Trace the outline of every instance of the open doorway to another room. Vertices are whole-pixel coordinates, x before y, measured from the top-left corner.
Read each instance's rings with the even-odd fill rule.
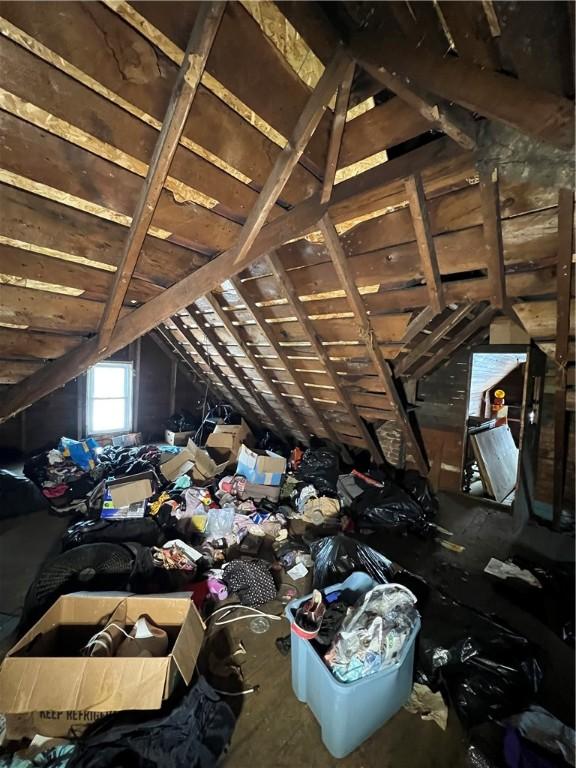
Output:
[[[475,351],[471,357],[467,405],[466,434],[462,486],[464,492],[471,495],[492,500],[507,506],[512,506],[517,487],[519,454],[522,440],[522,426],[524,422],[524,401],[527,353],[523,351],[495,352],[487,351]]]

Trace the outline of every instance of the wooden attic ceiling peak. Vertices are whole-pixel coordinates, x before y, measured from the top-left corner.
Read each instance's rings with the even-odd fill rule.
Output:
[[[242,348],[233,382],[261,416],[280,405],[288,430],[299,416],[308,430],[366,446],[360,419],[389,419],[394,410],[354,324],[354,314],[316,225],[328,210],[384,359],[397,357],[410,321],[431,301],[431,285],[447,304],[494,299],[497,284],[514,300],[546,295],[554,280],[557,191],[541,184],[503,182],[500,190],[501,218],[492,229],[490,258],[484,256],[485,210],[472,155],[437,134],[438,120],[430,118],[420,89],[421,109],[387,91],[356,68],[347,107],[355,107],[361,93],[379,96],[348,115],[339,142],[337,183],[323,205],[318,196],[332,129],[332,113],[327,108],[276,198],[277,186],[259,213],[257,225],[267,223],[240,262],[235,247],[244,223],[258,206],[284,143],[347,31],[336,28],[317,4],[228,3],[131,279],[121,315],[107,350],[113,351],[213,290],[232,325],[216,322],[212,333],[229,363]],[[0,356],[29,365],[39,346],[27,348],[20,325],[49,341],[50,357],[68,356],[29,380],[28,401],[89,364],[98,345],[90,336],[97,328],[141,190],[189,35],[202,3],[163,3],[72,3],[2,3],[0,23],[3,81],[0,102],[4,147],[0,180],[6,202],[0,241],[7,272],[2,277],[4,336],[0,335]],[[436,7],[421,2],[409,20],[403,2],[378,9],[381,14],[391,9],[405,39],[435,27]],[[273,247],[289,277],[304,325],[280,295],[273,275],[257,259]],[[318,59],[310,70],[286,53],[286,41],[276,33],[282,27],[306,58],[312,51]],[[220,283],[237,273],[244,309],[228,302],[229,290]],[[25,405],[23,396],[8,392],[1,407],[3,418]],[[327,354],[324,362],[313,354],[308,336],[313,333]],[[466,7],[459,31],[471,22],[469,3]],[[527,76],[516,71],[516,83],[525,88]],[[405,181],[415,178],[411,204]],[[355,177],[340,173],[359,162]],[[336,393],[341,389],[348,406],[343,411]],[[467,59],[463,45],[451,56]],[[240,55],[248,45],[251,58]]]

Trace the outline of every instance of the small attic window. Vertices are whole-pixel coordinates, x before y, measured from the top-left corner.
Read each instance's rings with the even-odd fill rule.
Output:
[[[133,365],[129,362],[102,362],[89,369],[87,375],[86,423],[88,434],[124,432],[130,432],[132,425],[132,395]]]

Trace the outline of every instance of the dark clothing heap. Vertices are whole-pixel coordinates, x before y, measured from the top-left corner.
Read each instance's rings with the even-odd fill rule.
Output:
[[[77,744],[77,748],[68,764],[68,768],[109,768],[113,766],[129,766],[133,768],[214,768],[228,744],[235,724],[235,718],[229,706],[221,700],[204,678],[200,677],[197,682],[169,714],[151,719],[149,714],[129,712],[104,718],[87,731]]]

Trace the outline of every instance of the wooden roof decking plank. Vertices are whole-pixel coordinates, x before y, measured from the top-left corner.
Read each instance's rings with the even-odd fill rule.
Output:
[[[263,394],[256,385],[251,376],[240,364],[236,363],[230,367],[234,374],[254,400],[258,407],[262,412],[264,422],[268,424],[272,429],[277,431],[284,436],[290,433],[283,423],[278,424],[278,420],[277,415],[265,399]],[[209,342],[217,356],[221,356],[225,363],[233,358],[223,346],[213,327],[206,323],[202,323],[201,328],[199,325],[199,335],[203,336]]]
[[[0,359],[0,384],[16,384],[27,377],[38,371],[42,364],[41,362],[28,361],[6,360]]]
[[[412,368],[435,346],[449,335],[452,330],[470,313],[473,308],[473,304],[466,304],[454,310],[451,310],[432,331],[415,344],[395,366],[395,373],[399,376],[412,375],[406,373]]]
[[[0,184],[0,198],[3,214],[0,218],[0,237],[7,240],[10,245],[15,240],[20,248],[26,248],[29,243],[34,251],[44,253],[64,261],[73,261],[99,267],[113,272],[119,260],[119,256],[126,232],[124,226],[96,217],[84,212],[7,185]],[[168,286],[193,272],[197,268],[207,263],[209,259],[203,254],[148,236],[145,240],[136,273],[138,277],[161,286]]]
[[[92,213],[96,210],[102,218],[108,218],[128,227],[142,187],[142,178],[138,175],[52,134],[0,111],[0,127],[6,152],[3,156],[2,177],[7,172],[24,178],[14,180],[14,185],[26,188],[26,179],[47,186],[46,197]],[[182,245],[210,254],[227,247],[232,243],[240,228],[237,223],[219,215],[212,210],[192,202],[179,203],[168,190],[162,188],[152,223],[151,233],[161,232],[163,239],[171,238]],[[75,169],[76,173],[70,174],[71,164]]]
[[[310,342],[315,353],[330,376],[333,384],[338,401],[343,405],[350,417],[361,433],[371,454],[377,463],[382,459],[379,449],[363,421],[359,417],[349,396],[339,383],[333,364],[314,327],[304,310],[288,274],[284,269],[274,252],[269,252],[268,258],[272,272],[280,285],[294,312],[303,328],[306,336]]]
[[[117,320],[147,232],[150,226],[187,118],[205,67],[226,6],[225,2],[202,2],[190,36],[184,57],[166,112],[163,123],[150,163],[147,176],[139,196],[111,292],[104,311],[99,329],[99,341],[102,350],[106,349]]]
[[[105,301],[112,285],[112,273],[107,271],[48,256],[34,251],[0,244],[0,273],[20,279],[24,287],[27,281],[50,283],[75,289],[82,292],[83,298],[99,301]],[[161,288],[140,279],[132,279],[125,300],[125,305],[141,304],[157,295]],[[19,284],[16,279],[13,284]]]
[[[273,328],[267,325],[263,311],[249,300],[242,283],[236,278],[232,278],[231,282],[234,289],[240,298],[250,310],[262,333],[270,344],[277,356],[289,375],[293,379],[294,385],[306,404],[329,438],[336,441],[336,437],[329,423],[323,420],[318,412],[313,399],[304,386],[302,376],[295,370],[296,366],[294,361],[290,360],[288,355],[284,348],[279,345],[275,337]]]
[[[554,340],[557,332],[557,300],[544,299],[542,300],[529,300],[515,303],[513,309],[527,333],[535,340]],[[572,297],[569,314],[569,333],[572,337],[576,331],[576,320],[575,315],[576,303]]]
[[[355,283],[337,233],[329,216],[325,215],[320,222],[320,228],[333,263],[336,272],[352,308],[367,350],[387,397],[383,398],[375,395],[368,396],[352,394],[352,403],[373,405],[376,401],[384,409],[388,403],[394,412],[411,447],[413,457],[420,472],[425,475],[428,470],[427,461],[414,431],[395,383],[392,372],[380,349],[378,342],[379,335],[367,313],[364,303]]]
[[[294,116],[302,112],[310,93],[309,89],[287,63],[285,59],[261,31],[258,25],[239,3],[231,3],[227,8],[208,68],[210,74],[283,137],[289,137],[295,126]],[[133,8],[165,35],[173,43],[182,49],[185,43],[182,30],[190,26],[197,11],[194,4],[174,2],[132,2]],[[330,121],[326,117],[316,139],[307,151],[305,160],[317,171],[323,169]],[[245,56],[246,49],[251,51],[250,57]],[[243,66],[239,69],[237,61],[243,61]]]
[[[443,16],[450,30],[459,57],[480,67],[495,70],[502,69],[501,65],[497,42],[491,33],[489,23],[485,13],[484,4],[468,0],[461,1],[456,4],[443,0],[439,5]]]
[[[82,342],[81,337],[52,333],[44,333],[0,327],[0,359],[17,359],[24,360],[28,359],[43,360],[56,359]]]
[[[574,110],[570,101],[503,74],[481,68],[460,58],[452,57],[443,57],[423,46],[409,46],[403,41],[388,36],[376,35],[370,30],[356,35],[351,42],[352,50],[364,61],[368,61],[375,67],[392,67],[397,74],[441,97],[488,118],[502,122],[528,135],[562,149],[571,150],[574,145]]]
[[[46,48],[47,52],[32,42],[35,53],[46,57],[51,63],[123,107],[129,112],[159,129],[177,73],[178,67],[142,36],[101,3],[51,3],[50,10],[57,14],[58,23],[46,23],[46,18],[35,13],[32,4],[3,2],[0,8],[0,15],[17,27],[16,34],[0,21],[0,27],[5,35],[11,36],[26,46],[30,45],[28,35]],[[279,150],[276,145],[209,91],[201,85],[184,131],[184,144],[201,156],[204,149],[229,165],[231,173],[236,169],[246,179],[263,183]],[[286,200],[292,204],[312,193],[318,185],[314,177],[302,168],[297,168],[285,191]]]
[[[558,240],[557,287],[557,312],[555,360],[558,366],[554,404],[554,467],[553,522],[556,529],[560,528],[562,510],[564,501],[564,492],[567,458],[566,444],[568,431],[566,414],[567,394],[567,372],[566,365],[569,361],[569,347],[571,324],[570,314],[574,243],[574,190],[561,189],[559,195]]]
[[[306,103],[304,108],[298,119],[288,142],[277,159],[256,203],[248,215],[236,244],[237,253],[235,264],[241,262],[254,242],[258,233],[265,222],[272,207],[278,198],[299,158],[316,130],[329,101],[345,74],[349,65],[349,60],[343,50],[339,50],[335,54]]]
[[[339,160],[339,167],[346,167],[386,149],[405,142],[431,130],[430,122],[421,116],[418,111],[414,109],[400,98],[396,97],[379,105],[346,123]]]
[[[410,378],[417,379],[421,378],[429,373],[444,361],[472,337],[476,333],[488,324],[496,312],[495,307],[488,306],[483,309],[453,337],[448,341],[429,358],[424,361],[418,368],[410,373]]]
[[[103,303],[40,290],[9,285],[0,285],[0,291],[2,298],[0,302],[0,322],[28,326],[32,329],[58,332],[65,328],[67,332],[79,335],[91,334],[97,330],[104,306]]]
[[[406,183],[406,189],[409,201],[410,210],[420,257],[421,269],[426,282],[429,295],[430,306],[437,315],[444,309],[445,304],[441,279],[439,271],[434,241],[432,235],[422,180],[420,174],[410,176]]]
[[[480,172],[480,191],[482,204],[486,262],[491,289],[490,301],[495,308],[502,309],[506,304],[506,291],[503,236],[500,207],[500,199],[497,168],[488,169],[482,168]]]
[[[423,89],[409,78],[398,73],[394,65],[387,67],[381,64],[374,66],[360,55],[359,61],[363,68],[375,79],[381,82],[384,87],[394,92],[428,121],[434,127],[444,132],[459,145],[467,150],[474,150],[476,146],[476,127],[473,119],[468,112]],[[359,49],[354,50],[359,56]]]
[[[158,130],[8,39],[3,37],[0,49],[0,68],[3,73],[2,88],[17,99],[2,94],[1,102],[4,106],[57,135],[132,170],[137,170],[144,176],[158,137]],[[210,208],[217,202],[216,210],[232,218],[244,217],[258,195],[256,191],[180,144],[176,151],[170,171],[171,187],[180,191],[180,197],[194,200],[194,190],[199,192],[199,200],[207,196]]]
[[[218,370],[212,362],[207,352],[194,337],[178,315],[174,315],[171,319],[199,358],[203,361],[207,368],[211,371],[213,376],[227,394],[231,403],[254,424],[258,424],[261,417],[255,413],[251,406],[246,401],[243,397],[231,384],[225,375]]]
[[[320,198],[321,203],[326,203],[330,200],[338,166],[345,127],[350,94],[355,68],[355,64],[351,62],[338,88],[332,125],[331,130]]]
[[[277,387],[262,366],[249,347],[245,345],[241,335],[223,310],[216,298],[213,294],[207,294],[205,298],[219,318],[228,332],[240,347],[244,350],[247,357],[267,389],[273,394],[275,403],[283,414],[285,423],[290,426],[294,434],[298,435],[306,444],[308,440],[301,430],[297,414],[292,409],[291,405],[285,401],[280,394]]]

